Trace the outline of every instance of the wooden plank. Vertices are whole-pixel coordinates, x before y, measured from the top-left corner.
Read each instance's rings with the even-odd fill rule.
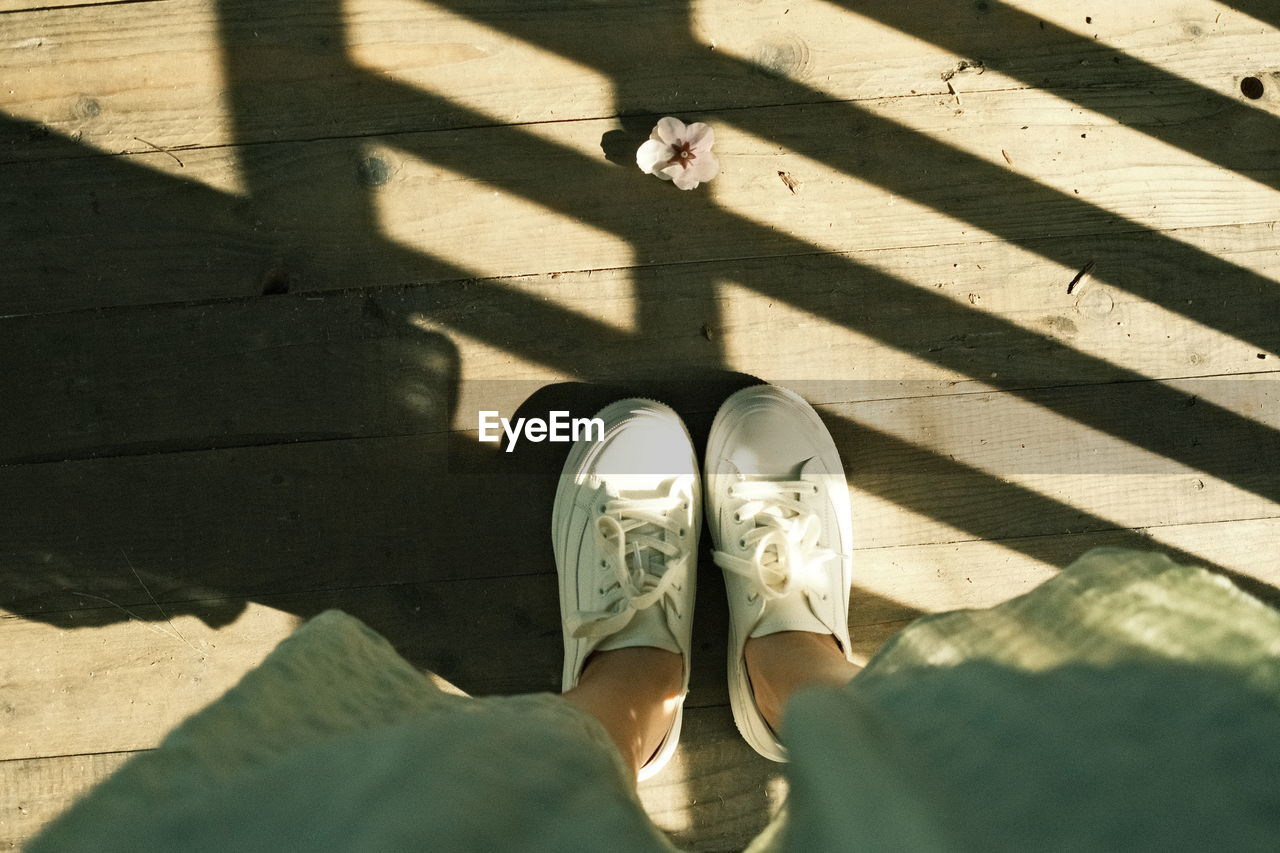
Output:
[[[243,599],[224,598],[178,603],[128,605],[129,614],[95,599],[78,611],[42,614],[38,621],[17,617],[0,618],[0,645],[14,651],[0,663],[7,733],[0,758],[11,759],[149,748],[180,720],[219,696],[304,619],[331,606],[346,610],[386,636],[409,661],[476,695],[556,690],[561,648],[556,585],[551,574],[512,577],[417,583]],[[1135,544],[1131,531],[1105,532],[1038,537],[1033,541],[975,541],[859,550],[855,556],[855,585],[849,613],[858,654],[863,660],[918,613],[990,606],[1029,590],[1093,546]],[[1149,530],[1157,547],[1204,555],[1230,566],[1273,602],[1280,601],[1280,562],[1273,544],[1280,541],[1280,518],[1182,525]],[[726,609],[718,570],[706,560],[702,566],[690,707],[713,707],[725,705]]]
[[[0,762],[0,816],[0,851],[18,851],[47,824],[66,809],[82,794],[110,775],[134,754],[125,752],[16,760]]]
[[[418,3],[401,0],[275,4],[268,13],[250,1],[171,0],[161,9],[145,4],[8,15],[0,25],[0,42],[21,46],[0,56],[0,77],[11,82],[0,94],[0,109],[109,152],[150,150],[139,138],[166,148],[460,127],[476,122],[414,93],[440,93],[494,124],[538,122],[641,112],[674,113],[772,104],[951,94],[943,75],[965,60],[984,62],[985,73],[962,73],[952,84],[963,93],[1036,85],[1082,99],[1088,108],[1106,112],[1115,103],[1126,124],[1143,124],[1159,135],[1168,112],[1210,100],[1209,113],[1264,127],[1236,99],[1243,55],[1253,71],[1280,66],[1280,40],[1258,23],[1206,0],[1179,4],[1176,10],[1154,0],[1109,10],[1092,25],[1058,5],[1028,2],[933,10],[929,16],[913,16],[890,3],[850,5],[774,0],[750,5],[725,1],[631,3],[563,4],[531,14],[519,1]],[[35,140],[16,156],[60,156],[58,147]],[[1138,94],[1148,107],[1128,107],[1112,98],[1125,91]],[[1194,146],[1195,131],[1175,121],[1180,142]],[[643,41],[617,40],[616,32],[650,32]],[[1239,150],[1232,141],[1217,144],[1219,157]],[[511,86],[512,68],[522,68],[520,87]],[[110,31],[111,49],[100,39]]]
[[[720,370],[794,383],[812,402],[836,402],[983,391],[994,369],[1017,387],[1098,383],[1138,374],[1158,378],[1235,374],[1274,368],[1274,358],[1243,340],[1274,335],[1275,288],[1251,288],[1227,306],[1219,295],[1232,281],[1188,293],[1177,314],[1136,294],[1197,273],[1160,254],[1150,233],[1093,237],[1079,249],[1102,270],[1122,270],[1126,290],[1087,280],[1066,293],[1074,272],[1034,253],[996,242],[874,252],[863,260],[883,273],[929,288],[928,303],[906,303],[900,293],[857,282],[832,282],[821,258],[755,259],[708,265],[663,265],[645,273],[622,270],[526,276],[491,283],[443,283],[421,287],[0,320],[5,346],[0,396],[19,417],[0,418],[0,463],[249,445],[304,439],[375,437],[474,428],[481,408],[511,414],[545,384],[583,379],[621,385],[679,375],[706,380],[687,389],[659,388],[694,403],[699,389],[709,398]],[[1280,255],[1266,249],[1275,232],[1268,224],[1212,228],[1179,236],[1214,245],[1215,255],[1239,270],[1236,285],[1251,275],[1280,281]],[[1238,317],[1234,336],[1187,317],[1204,309]],[[737,282],[775,282],[767,295]],[[937,358],[959,352],[955,368]],[[1084,364],[1071,350],[1096,360]]]
[[[778,798],[785,789],[782,766],[761,759],[736,733],[728,707],[690,708],[686,714],[680,750],[664,773],[640,785],[638,794],[649,815],[685,850],[741,850],[762,828],[780,804]],[[0,813],[6,817],[0,824],[0,850],[18,850],[80,795],[108,777],[135,753],[109,753],[0,761]]]
[[[546,517],[563,457],[563,445],[524,443],[508,454],[465,433],[429,434],[135,456],[0,468],[0,605],[17,614],[56,611],[83,605],[84,594],[106,596],[120,604],[262,594],[385,583],[550,571]],[[1274,378],[1182,381],[1176,391],[1155,383],[1062,387],[1033,392],[885,399],[822,405],[827,422],[844,454],[863,548],[1269,517],[1277,514]],[[584,416],[619,392],[588,387],[589,407],[571,385],[563,396],[548,393],[522,410],[526,416],[560,407]],[[724,387],[718,396],[680,402],[696,435],[704,434]],[[1111,412],[1111,429],[1105,432],[1075,423],[1081,411]],[[145,593],[130,561],[149,586]]]
[[[727,168],[708,193],[677,194],[669,185],[580,153],[614,130],[611,120],[555,123],[538,128],[491,128],[368,139],[194,150],[179,164],[161,154],[0,166],[0,202],[27,214],[6,223],[3,259],[11,272],[0,289],[0,313],[12,314],[83,308],[590,269],[994,241],[994,237],[1035,247],[1064,266],[1084,264],[1070,237],[1275,220],[1276,192],[1219,168],[1192,164],[1175,152],[1159,153],[1160,182],[1133,170],[1141,151],[1105,142],[1086,154],[1073,115],[1042,117],[1023,149],[1036,164],[1030,181],[899,124],[890,124],[851,161],[844,105],[737,110],[719,135]],[[1181,241],[1163,238],[1154,247],[1172,261],[1228,279],[1239,272]],[[964,129],[995,158],[1016,129],[1000,122]],[[1000,100],[1012,121],[1020,121],[1009,99],[1035,97],[1034,92],[971,96]],[[795,196],[777,179],[778,170],[791,170],[805,183]],[[1116,285],[1120,271],[1100,266],[1095,278]],[[986,183],[1001,203],[971,189],[970,183]],[[893,150],[912,157],[910,166],[890,164]],[[247,198],[229,188],[249,174]],[[855,278],[864,272],[852,262],[842,277]],[[955,181],[939,181],[934,169],[945,167]],[[928,114],[935,107],[897,102]],[[1061,153],[1072,138],[1077,151]]]
[[[742,850],[763,829],[781,806],[786,794],[785,766],[761,758],[739,735],[727,705],[687,710],[678,752],[663,772],[639,786],[640,799],[650,816],[682,850]]]
[[[110,4],[131,3],[145,3],[166,2],[166,0],[0,0],[0,14],[43,12],[49,12],[88,6],[93,7]],[[20,47],[28,47],[27,44]]]

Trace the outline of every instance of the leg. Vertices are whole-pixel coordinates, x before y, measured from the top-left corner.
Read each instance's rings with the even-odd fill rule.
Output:
[[[565,657],[562,684],[566,701],[598,719],[640,780],[657,772],[674,752],[681,724],[683,699],[688,685],[701,490],[695,453],[686,429],[674,410],[653,401],[629,399],[608,406],[596,416],[605,423],[604,439],[577,442],[568,455],[553,509],[552,527],[560,590]]]
[[[832,636],[803,631],[785,631],[746,640],[744,653],[747,669],[756,703],[769,726],[779,732],[788,701],[795,692],[809,686],[842,686],[861,671],[861,667],[848,661]]]
[[[770,386],[755,386],[730,395],[717,413],[707,443],[707,518],[714,546],[713,559],[724,571],[730,615],[729,696],[736,724],[749,744],[766,759],[786,761],[786,750],[778,738],[779,724],[792,693],[811,684],[844,684],[860,670],[844,655],[850,645],[847,625],[852,572],[852,523],[848,488],[836,446],[817,413],[795,393]]]
[[[672,726],[682,687],[682,662],[680,656],[661,649],[646,647],[631,647],[596,653],[588,660],[577,686],[563,694],[565,700],[596,718],[604,727],[635,773],[653,755]]]

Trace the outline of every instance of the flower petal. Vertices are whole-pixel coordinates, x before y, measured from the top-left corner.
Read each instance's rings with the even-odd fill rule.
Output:
[[[660,164],[651,174],[664,180],[672,180],[675,173],[681,169],[680,165],[664,166]]]
[[[640,169],[646,173],[653,174],[663,164],[671,160],[674,155],[674,149],[669,145],[657,140],[651,139],[643,143],[637,151],[636,162]]]
[[[654,128],[650,138],[675,146],[681,142],[686,134],[686,127],[684,123],[676,118],[668,116],[661,119]]]
[[[682,190],[691,190],[695,188],[699,185],[699,181],[696,171],[692,168],[681,168],[679,172],[673,176],[673,181],[676,186]]]
[[[705,149],[709,151],[715,141],[715,135],[713,129],[705,123],[698,122],[686,126],[684,138],[700,157]]]
[[[697,182],[710,181],[718,175],[720,169],[718,159],[710,151],[700,152],[692,162],[687,170]]]

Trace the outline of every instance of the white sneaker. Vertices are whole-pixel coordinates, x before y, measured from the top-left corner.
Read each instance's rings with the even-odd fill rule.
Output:
[[[695,594],[697,546],[701,513],[701,485],[695,452],[687,429],[673,409],[651,400],[628,399],[611,404],[596,414],[604,423],[603,441],[578,441],[569,452],[555,498],[552,523],[553,542],[560,584],[560,599],[565,653],[562,686],[566,691],[576,686],[588,656],[597,651],[643,646],[660,648],[683,656],[683,682],[673,726],[656,753],[639,771],[641,781],[657,773],[674,753],[682,724],[683,702],[689,685],[692,618]]]
[[[740,390],[725,401],[711,426],[705,462],[708,522],[716,564],[723,568],[730,612],[728,668],[731,706],[738,729],[757,752],[773,761],[786,761],[787,753],[757,707],[743,656],[746,639],[794,629],[832,635],[851,660],[848,619],[852,564],[852,527],[848,487],[835,443],[815,410],[796,393],[767,384]]]

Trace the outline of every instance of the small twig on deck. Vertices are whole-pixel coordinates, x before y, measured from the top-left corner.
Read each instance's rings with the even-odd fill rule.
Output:
[[[1071,294],[1076,286],[1087,277],[1090,275],[1095,266],[1096,261],[1092,259],[1087,262],[1071,281],[1068,285],[1066,293]]]
[[[1012,160],[1010,156],[1005,149],[1001,149],[1001,153],[1008,164],[1012,166]]]
[[[120,610],[138,621],[150,630],[167,637],[173,639],[174,635],[155,626],[132,611],[122,606],[108,598],[95,594],[82,592],[74,590],[70,590],[71,594],[104,602]]]
[[[799,183],[787,172],[779,170],[777,173],[780,178],[789,191],[793,194],[795,194],[795,188]]]
[[[165,619],[178,638],[190,648],[200,654],[199,650],[194,647],[180,632],[173,623],[171,619],[143,581],[124,550],[120,549],[121,554],[144,590]]]
[[[181,168],[185,168],[184,163],[174,154],[169,150],[154,143],[135,136],[133,138],[137,141],[149,146],[159,152],[166,154],[176,161]]]

